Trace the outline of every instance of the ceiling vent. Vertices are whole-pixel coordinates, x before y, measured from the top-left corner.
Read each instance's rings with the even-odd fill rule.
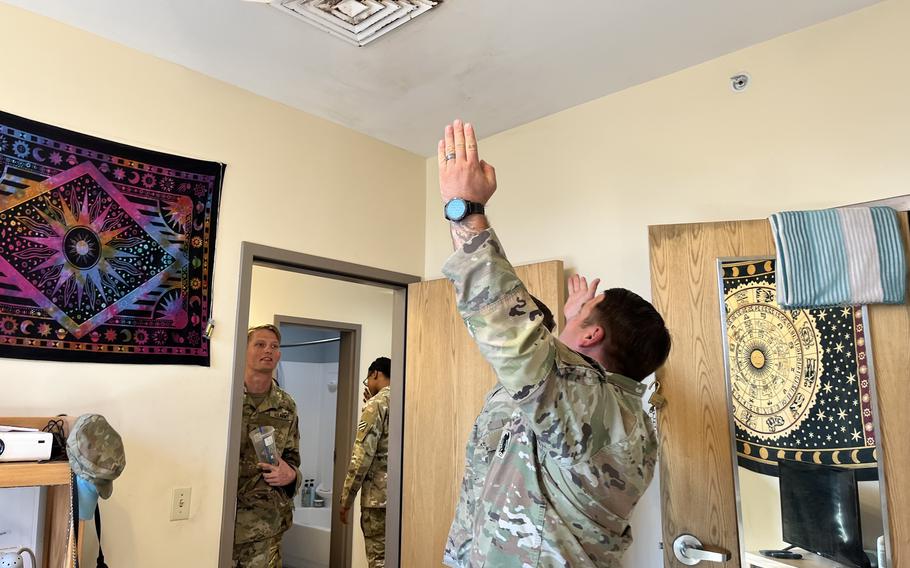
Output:
[[[356,46],[363,46],[437,6],[443,0],[269,0],[270,5],[304,20],[321,29]]]

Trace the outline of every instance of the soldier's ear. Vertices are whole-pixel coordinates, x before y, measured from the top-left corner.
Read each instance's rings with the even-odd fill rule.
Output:
[[[603,341],[605,334],[603,328],[598,325],[591,325],[585,329],[582,337],[579,342],[579,345],[586,348],[595,346]]]

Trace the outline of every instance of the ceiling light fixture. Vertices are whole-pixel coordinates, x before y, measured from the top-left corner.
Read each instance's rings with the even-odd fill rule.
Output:
[[[364,46],[440,4],[443,0],[243,0],[249,2],[268,3],[273,7],[297,17],[334,36],[360,47]]]

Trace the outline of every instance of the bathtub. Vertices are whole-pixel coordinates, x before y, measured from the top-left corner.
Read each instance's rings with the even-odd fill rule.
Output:
[[[328,507],[318,508],[305,508],[299,507],[294,510],[293,517],[293,524],[285,534],[282,543],[282,555],[285,568],[329,568],[332,508]]]

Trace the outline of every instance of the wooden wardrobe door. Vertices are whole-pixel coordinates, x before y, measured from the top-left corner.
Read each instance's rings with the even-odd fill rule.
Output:
[[[669,360],[657,374],[668,402],[659,414],[661,506],[662,510],[665,567],[682,567],[673,555],[672,544],[678,535],[689,533],[699,538],[706,548],[720,548],[733,554],[724,567],[740,567],[741,559],[734,475],[734,459],[726,387],[717,269],[717,258],[776,254],[768,221],[764,220],[655,226],[649,227],[653,305],[663,314],[672,335],[673,345]],[[878,398],[892,553],[892,567],[910,562],[910,447],[900,439],[910,430],[910,414],[905,409],[910,393],[910,306],[870,306],[872,346]]]

